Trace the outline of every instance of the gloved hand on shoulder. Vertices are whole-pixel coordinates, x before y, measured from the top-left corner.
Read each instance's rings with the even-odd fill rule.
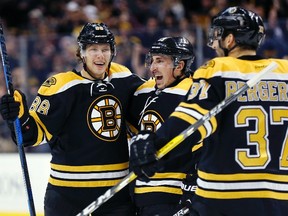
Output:
[[[28,106],[27,107],[26,96],[19,90],[15,90],[13,95],[6,94],[1,97],[0,104],[0,112],[2,116],[3,119],[8,121],[8,123],[12,124],[12,122],[16,120],[17,116],[20,120],[21,124],[23,124],[28,119],[29,115]]]
[[[152,132],[148,131],[140,131],[136,136],[132,137],[130,148],[130,167],[132,171],[136,174],[139,180],[143,181],[148,182],[150,177],[151,177],[160,169],[157,157],[156,156],[156,152],[155,143],[156,134]]]

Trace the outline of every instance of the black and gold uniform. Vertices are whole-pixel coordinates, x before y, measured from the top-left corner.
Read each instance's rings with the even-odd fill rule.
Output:
[[[182,102],[171,115],[164,126],[157,131],[158,137],[165,137],[169,140],[200,119],[211,109],[242,86],[251,78],[272,61],[276,62],[279,67],[242,95],[218,115],[213,117],[192,135],[191,143],[206,138],[202,151],[202,156],[198,166],[197,195],[195,199],[205,204],[207,208],[214,209],[222,215],[240,216],[247,215],[251,216],[260,215],[286,215],[288,210],[288,165],[287,161],[288,151],[287,143],[288,109],[288,64],[287,60],[267,59],[260,59],[255,56],[243,57],[239,59],[228,57],[214,58],[195,72],[193,78],[193,83],[187,102]],[[185,153],[192,146],[179,144]]]
[[[16,89],[13,94],[5,94],[0,101],[0,112],[10,127],[13,136],[15,139],[15,131],[11,124],[18,117],[20,121],[24,147],[35,146],[46,143],[50,146],[52,158],[50,176],[44,199],[44,216],[73,216],[85,210],[86,215],[87,206],[92,216],[135,216],[135,209],[127,186],[105,203],[101,202],[92,213],[90,205],[109,189],[114,186],[129,173],[129,153],[126,128],[126,115],[134,93],[144,80],[134,74],[126,67],[112,61],[116,54],[116,48],[114,35],[104,23],[91,23],[87,22],[82,28],[77,38],[78,46],[76,53],[77,59],[82,65],[81,71],[75,71],[61,72],[48,78],[41,86],[29,110],[27,104],[25,94]]]
[[[192,153],[192,149],[184,155],[172,160],[164,157],[165,161],[162,165],[162,169],[158,172],[147,182],[137,179],[133,185],[134,199],[139,215],[143,216],[150,215],[166,215],[170,210],[172,213],[178,204],[182,194],[181,184],[187,173],[191,173],[195,172],[195,164],[196,160]],[[154,132],[158,130],[164,122],[175,109],[179,103],[187,99],[187,94],[192,84],[192,80],[188,71],[192,60],[186,64],[186,68],[181,73],[181,78],[177,77],[173,82],[161,90],[157,87],[155,78],[151,78],[143,84],[135,91],[131,108],[130,106],[132,120],[130,122],[130,131],[134,131],[134,135],[139,131],[149,131]],[[180,60],[194,59],[193,46],[184,37],[164,37],[155,42],[149,52],[147,59],[153,56],[166,55],[173,58],[175,68]],[[154,61],[158,62],[156,56]],[[167,73],[172,73],[169,71],[164,71]],[[196,147],[200,148],[200,145]]]
[[[169,153],[170,158],[175,157],[190,151],[191,147],[200,141],[203,141],[202,154],[198,164],[198,174],[196,194],[193,196],[191,204],[186,203],[192,215],[197,211],[196,215],[207,216],[286,216],[288,211],[288,98],[288,61],[280,59],[264,59],[257,55],[257,50],[265,36],[265,30],[263,22],[260,16],[253,12],[240,7],[228,7],[212,19],[208,35],[208,46],[212,47],[219,56],[209,61],[193,73],[193,83],[187,101],[180,103],[172,114],[152,136],[141,136],[146,138],[140,139],[131,144],[130,161],[132,169],[139,173],[145,169],[144,165],[154,164],[158,161],[152,158],[146,163],[142,153],[147,149],[160,149],[163,145],[156,140],[163,139],[170,140],[205,116],[210,111],[243,86],[247,81],[256,76],[273,61],[279,66],[269,73],[260,81],[241,95],[227,107],[215,116],[211,117],[188,138],[189,142],[182,143]],[[149,155],[154,155],[152,150]]]
[[[124,120],[129,102],[135,90],[143,81],[131,73],[128,68],[112,62],[108,75],[104,80],[94,81],[83,78],[79,72],[71,71],[55,75],[46,80],[40,88],[36,97],[30,108],[30,115],[35,121],[37,129],[37,136],[33,135],[34,139],[31,140],[24,139],[30,135],[23,132],[24,140],[25,144],[36,146],[44,142],[48,142],[51,148],[52,159],[51,160],[51,171],[47,190],[55,191],[65,197],[71,204],[79,208],[79,212],[117,183],[128,174],[128,148],[126,132],[126,124]],[[124,203],[130,200],[129,194],[126,187],[107,202],[112,208],[115,203]]]
[[[138,130],[147,130],[155,132],[174,110],[177,105],[186,98],[186,95],[192,83],[192,78],[185,78],[173,86],[160,90],[155,87],[155,80],[151,79],[139,87],[134,94],[133,102],[131,107],[133,111],[133,116],[135,121],[130,123],[136,126]],[[134,192],[134,199],[138,207],[140,207],[164,203],[178,203],[179,200],[182,193],[181,188],[181,183],[187,172],[192,172],[189,169],[191,165],[192,153],[190,152],[182,156],[177,158],[177,163],[173,160],[164,162],[163,172],[159,172],[154,176],[147,183],[139,180],[136,180]]]

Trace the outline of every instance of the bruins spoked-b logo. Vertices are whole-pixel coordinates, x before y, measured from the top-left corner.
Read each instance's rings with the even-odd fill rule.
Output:
[[[147,110],[143,116],[141,120],[140,125],[141,130],[147,130],[152,131],[154,132],[160,128],[164,121],[163,120],[161,116],[155,111],[151,110]]]
[[[87,115],[87,122],[92,133],[97,137],[105,141],[113,141],[117,139],[120,133],[121,120],[122,108],[120,103],[118,99],[111,95],[103,95],[94,101],[89,108]]]

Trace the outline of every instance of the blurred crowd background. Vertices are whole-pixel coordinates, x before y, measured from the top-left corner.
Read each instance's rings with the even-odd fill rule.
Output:
[[[27,100],[30,105],[43,81],[52,74],[70,70],[74,68],[80,69],[75,55],[77,46],[76,39],[82,26],[87,22],[105,22],[116,36],[117,50],[117,55],[114,61],[125,65],[143,78],[148,78],[150,75],[144,64],[145,55],[152,43],[162,36],[186,36],[195,47],[196,58],[193,65],[194,70],[207,60],[214,57],[214,52],[206,46],[207,30],[210,24],[210,19],[225,7],[238,5],[254,11],[263,17],[266,28],[266,38],[258,53],[266,57],[288,58],[288,0],[152,0],[19,0],[0,0],[0,16],[4,31],[7,50],[15,88],[19,89],[27,95]],[[12,143],[6,122],[0,116],[0,152],[13,152],[17,151],[16,145]],[[39,147],[25,149],[30,152],[49,152],[47,144]],[[0,96],[6,93],[6,89],[1,66],[0,81]]]

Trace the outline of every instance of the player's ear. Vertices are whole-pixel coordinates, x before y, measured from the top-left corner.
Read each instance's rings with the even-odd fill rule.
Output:
[[[225,39],[226,44],[228,49],[234,46],[235,40],[235,39],[234,35],[230,33],[230,34],[227,35]]]
[[[185,64],[185,62],[184,61],[180,61],[176,67],[176,69],[181,70],[184,68]]]

